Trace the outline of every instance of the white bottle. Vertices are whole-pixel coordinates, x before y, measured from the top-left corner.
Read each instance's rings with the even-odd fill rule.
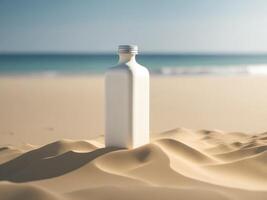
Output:
[[[138,52],[138,47],[134,45],[119,45],[119,61],[118,65],[108,70],[106,74],[105,84],[106,92],[106,124],[105,141],[106,147],[135,148],[145,144],[149,143],[149,71],[144,67],[137,63],[135,57]]]

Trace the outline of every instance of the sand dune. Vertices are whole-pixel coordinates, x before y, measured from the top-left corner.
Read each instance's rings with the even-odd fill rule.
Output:
[[[263,152],[267,150],[267,145],[259,145],[259,146],[248,148],[242,149],[238,149],[230,152],[214,155],[218,158],[222,159],[224,161],[230,161],[239,160],[250,156],[254,156],[256,154]]]
[[[267,187],[266,183],[267,179],[267,167],[266,169],[267,163],[267,152],[262,152],[257,155],[246,158],[236,161],[226,163],[217,165],[206,166],[206,168],[209,172],[212,175],[217,177],[217,179],[225,182],[228,181],[232,183],[230,184],[236,184],[242,187],[245,187],[249,189],[254,189],[265,190]]]
[[[184,144],[183,143],[173,139],[162,139],[155,142],[161,147],[165,150],[164,151],[168,153],[184,159],[191,162],[201,164],[212,163],[216,162],[208,155],[205,155],[205,154],[191,147]]]
[[[158,134],[153,138],[151,143],[138,148],[129,150],[113,148],[103,148],[103,137],[88,141],[61,140],[42,146],[25,145],[20,147],[10,146],[0,148],[0,200],[43,199],[74,200],[95,199],[196,199],[219,199],[241,200],[251,199],[262,200],[267,198],[267,144],[266,133],[252,135],[236,132],[228,133],[217,130],[200,130],[196,131],[180,128]]]

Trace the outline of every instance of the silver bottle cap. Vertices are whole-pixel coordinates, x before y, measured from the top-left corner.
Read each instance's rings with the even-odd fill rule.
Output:
[[[138,46],[136,45],[119,45],[118,50],[119,53],[124,53],[128,54],[126,53],[137,54],[138,52]]]

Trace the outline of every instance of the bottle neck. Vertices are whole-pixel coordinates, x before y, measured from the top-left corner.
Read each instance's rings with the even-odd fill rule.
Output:
[[[130,62],[136,62],[135,56],[136,58],[136,54],[126,53],[120,53],[119,56],[119,62],[118,63],[120,64]]]

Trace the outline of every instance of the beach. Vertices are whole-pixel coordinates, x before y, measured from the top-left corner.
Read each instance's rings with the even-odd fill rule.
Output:
[[[43,144],[64,138],[73,139],[90,139],[104,134],[104,76],[97,75],[93,76],[57,76],[53,77],[39,76],[4,76],[0,77],[0,102],[1,108],[0,117],[1,127],[0,125],[1,145],[30,143],[33,144]],[[150,108],[150,126],[151,134],[156,134],[179,127],[183,127],[196,130],[201,129],[220,130],[234,132],[258,133],[266,131],[267,105],[266,99],[267,97],[267,76],[231,76],[227,77],[219,76],[155,76],[151,77]]]
[[[1,126],[0,135],[0,200],[27,199],[111,199],[241,199],[266,199],[267,191],[266,150],[267,144],[266,133],[267,101],[267,77],[263,76],[151,76],[151,108],[150,117],[151,143],[135,149],[104,148],[104,77],[99,75],[81,76],[1,76],[0,81],[0,104],[1,108],[0,117]]]
[[[238,0],[234,1],[179,1],[175,0],[159,1],[105,1],[93,0],[87,1],[55,0],[37,1],[32,0],[16,1],[0,1],[0,200],[267,200],[267,19],[267,1]]]

